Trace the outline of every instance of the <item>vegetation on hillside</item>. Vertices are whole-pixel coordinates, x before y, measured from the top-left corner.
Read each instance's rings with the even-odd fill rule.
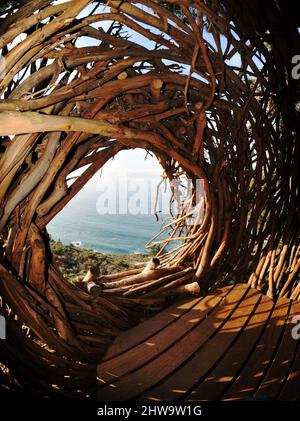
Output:
[[[100,274],[110,274],[135,268],[149,260],[149,256],[145,254],[105,254],[89,249],[78,247],[71,244],[67,245],[64,244],[60,241],[51,240],[51,248],[57,263],[65,278],[71,281],[76,281],[82,279],[90,267],[98,266]]]

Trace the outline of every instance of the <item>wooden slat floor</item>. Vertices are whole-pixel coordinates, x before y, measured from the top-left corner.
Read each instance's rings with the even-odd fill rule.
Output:
[[[256,290],[250,288],[244,284],[236,285],[222,288],[207,296],[183,300],[130,330],[121,334],[113,343],[98,368],[98,399],[104,401],[139,399],[146,400],[186,400],[195,401],[263,399],[296,400],[300,399],[300,342],[292,337],[293,316],[300,315],[300,303],[280,298],[276,303]]]

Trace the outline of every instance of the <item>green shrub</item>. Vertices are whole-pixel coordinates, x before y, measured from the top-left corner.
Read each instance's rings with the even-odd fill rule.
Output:
[[[57,243],[52,244],[52,249],[53,253],[59,256],[61,256],[62,255],[64,250],[63,249],[63,244],[61,242],[57,242]]]

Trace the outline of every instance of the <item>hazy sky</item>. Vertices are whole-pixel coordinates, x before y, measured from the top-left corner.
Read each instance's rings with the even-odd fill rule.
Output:
[[[139,149],[120,151],[114,158],[109,160],[100,171],[98,171],[88,183],[82,188],[87,192],[95,193],[109,189],[113,195],[115,186],[118,185],[121,190],[127,188],[134,191],[140,191],[140,197],[145,199],[148,194],[150,194],[154,197],[156,191],[156,187],[160,180],[163,170],[156,158],[148,154],[146,159],[146,151]],[[127,185],[127,180],[130,184]]]

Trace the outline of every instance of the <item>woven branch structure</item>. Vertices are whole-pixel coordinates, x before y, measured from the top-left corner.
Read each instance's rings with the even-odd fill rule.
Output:
[[[299,213],[299,159],[300,143],[297,119],[299,94],[298,78],[293,78],[293,56],[300,52],[296,4],[292,1],[180,0],[154,1],[150,0],[94,2],[89,0],[75,0],[58,3],[50,0],[33,0],[24,2],[1,2],[0,27],[0,282],[1,312],[7,319],[7,339],[0,342],[0,359],[3,369],[0,379],[0,386],[13,388],[22,387],[48,394],[91,396],[95,383],[95,365],[113,338],[139,320],[141,309],[165,296],[194,290],[195,282],[203,291],[228,281],[247,282],[275,299],[281,295],[295,300],[300,298]],[[151,244],[160,246],[160,266],[143,272],[137,270],[97,279],[103,292],[96,296],[64,279],[51,253],[46,226],[106,162],[124,149],[142,148],[156,156],[163,169],[165,180],[188,178],[193,184],[188,206],[184,206]],[[204,218],[188,224],[199,178],[204,184],[202,207]],[[84,169],[72,183],[68,182],[71,172]]]

